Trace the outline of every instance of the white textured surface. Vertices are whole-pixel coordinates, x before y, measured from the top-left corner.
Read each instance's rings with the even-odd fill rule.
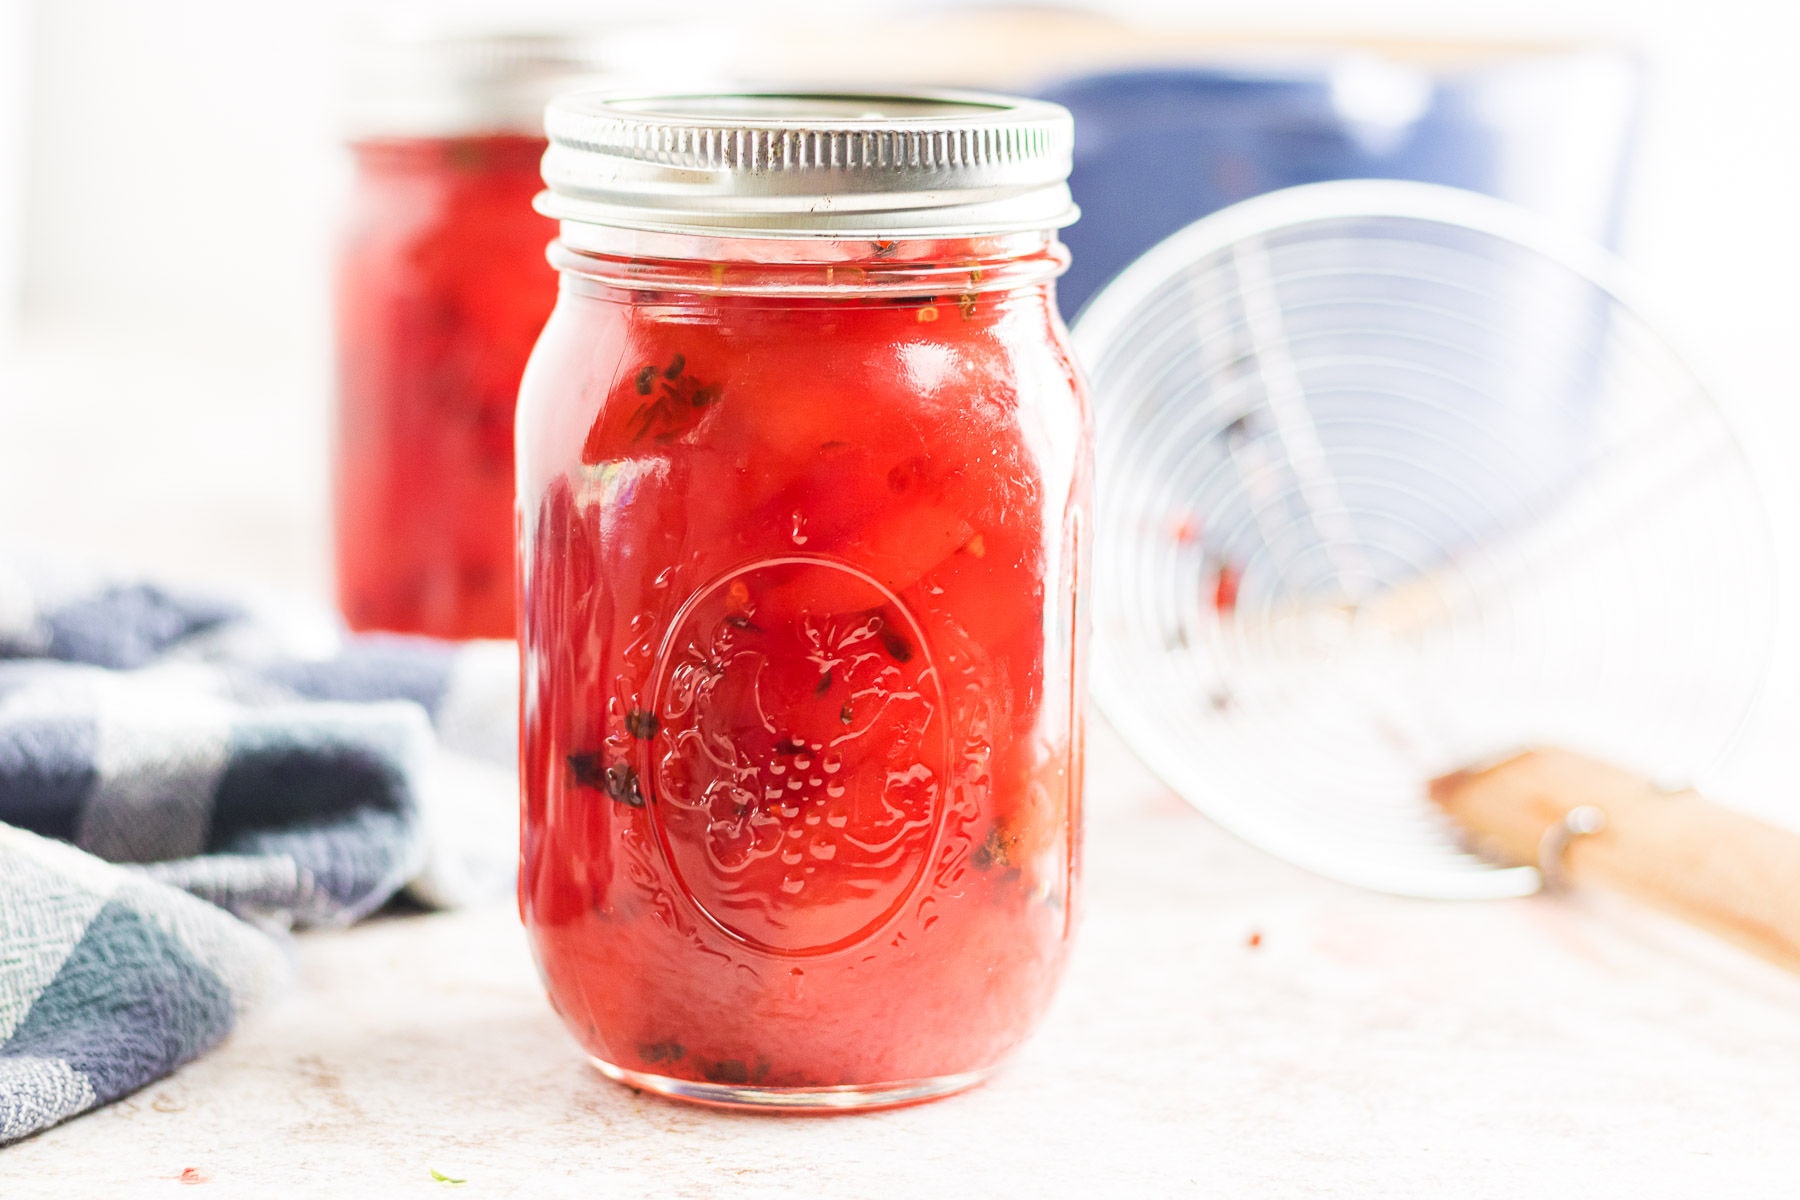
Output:
[[[469,1180],[455,1193],[471,1197],[1208,1195],[1273,1197],[1792,1196],[1800,1152],[1800,982],[1653,920],[1548,899],[1455,905],[1381,898],[1310,878],[1229,840],[1153,783],[1102,730],[1093,760],[1088,912],[1070,978],[1048,1025],[1003,1075],[980,1091],[916,1109],[864,1116],[793,1119],[723,1115],[637,1095],[592,1073],[547,1010],[510,910],[387,920],[301,942],[301,986],[213,1055],[133,1098],[0,1153],[0,1196],[110,1197],[174,1193],[185,1168],[205,1174],[216,1197],[445,1195],[430,1170]]]

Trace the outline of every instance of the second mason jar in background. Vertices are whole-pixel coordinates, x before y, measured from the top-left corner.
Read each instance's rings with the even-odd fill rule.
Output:
[[[977,1083],[1037,1025],[1063,969],[1079,882],[1084,565],[1091,451],[1086,402],[1054,302],[1053,281],[1068,261],[1055,232],[1075,216],[1067,190],[1070,118],[1056,105],[983,96],[596,96],[561,99],[550,107],[545,210],[560,219],[561,298],[527,369],[518,415],[524,810],[520,904],[553,1006],[602,1071],[631,1085],[712,1103],[784,1108],[869,1107],[925,1099]]]
[[[339,604],[351,627],[461,638],[513,636],[512,427],[518,382],[532,344],[555,298],[555,276],[542,257],[553,226],[530,207],[539,183],[542,105],[555,90],[599,68],[592,42],[554,37],[447,36],[360,44],[352,61],[350,118],[355,170],[352,202],[341,247],[336,292],[338,383],[334,487],[336,580]]]

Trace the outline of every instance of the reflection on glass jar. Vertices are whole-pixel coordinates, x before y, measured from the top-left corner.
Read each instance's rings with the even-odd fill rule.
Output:
[[[547,209],[563,219],[561,298],[527,371],[519,415],[524,832],[520,903],[553,1004],[586,1049],[613,1078],[694,1100],[794,1108],[875,1106],[926,1098],[976,1083],[1039,1021],[1064,966],[1077,874],[1083,626],[1078,603],[1090,454],[1086,404],[1054,306],[1052,281],[1067,261],[1053,230],[1067,219],[1067,116],[1053,106],[992,100],[783,97],[560,101],[552,107]],[[977,147],[925,190],[897,144]],[[653,186],[665,166],[691,181],[713,170],[706,195]],[[851,210],[866,200],[888,207],[834,221],[820,209]]]

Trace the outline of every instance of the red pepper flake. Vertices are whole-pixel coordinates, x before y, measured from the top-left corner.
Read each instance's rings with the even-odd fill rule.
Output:
[[[971,863],[976,869],[985,871],[996,865],[1004,867],[1011,863],[1013,850],[1022,838],[1017,834],[1007,835],[997,823],[990,830],[982,845],[971,855]]]
[[[1212,602],[1215,610],[1221,616],[1229,615],[1234,612],[1238,601],[1241,575],[1237,568],[1228,563],[1222,563],[1219,567],[1215,579]]]
[[[196,1167],[189,1167],[182,1170],[176,1178],[180,1183],[186,1185],[197,1185],[209,1182],[211,1177]]]
[[[912,659],[914,651],[905,637],[898,631],[884,623],[877,630],[877,635],[887,653],[895,662],[904,664]]]
[[[901,495],[917,490],[931,475],[931,463],[928,457],[921,455],[915,455],[897,464],[888,471],[887,482],[892,490]]]
[[[686,373],[686,356],[677,352],[666,366],[651,362],[640,366],[633,376],[633,387],[637,395],[646,398],[633,412],[631,438],[639,442],[656,430],[656,440],[665,444],[681,434],[689,425],[691,412],[705,409],[718,402],[722,395],[722,385],[702,383]],[[601,431],[605,413],[596,420],[584,449],[584,461],[597,462],[602,450]]]
[[[1248,947],[1253,949],[1258,948],[1262,945],[1263,940],[1263,936],[1260,931],[1252,931],[1247,938],[1247,943]]]
[[[1190,513],[1182,517],[1174,527],[1174,536],[1177,543],[1183,545],[1188,545],[1199,541],[1202,535],[1203,525],[1199,517],[1195,514]]]
[[[579,753],[566,756],[575,785],[603,792],[613,800],[631,807],[643,807],[645,803],[636,770],[628,764],[618,763],[603,767],[601,756],[591,753]]]

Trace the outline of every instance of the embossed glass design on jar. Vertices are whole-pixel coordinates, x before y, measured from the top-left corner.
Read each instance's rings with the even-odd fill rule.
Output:
[[[1067,221],[1068,115],[1053,105],[963,94],[938,96],[569,97],[550,106],[543,209],[560,220],[561,297],[526,371],[518,425],[522,659],[523,916],[554,1008],[606,1074],[636,1086],[702,1102],[797,1109],[873,1107],[926,1099],[977,1083],[1037,1025],[1064,967],[1079,880],[1084,562],[1091,449],[1087,405],[1051,293],[1066,258],[1054,231]]]

